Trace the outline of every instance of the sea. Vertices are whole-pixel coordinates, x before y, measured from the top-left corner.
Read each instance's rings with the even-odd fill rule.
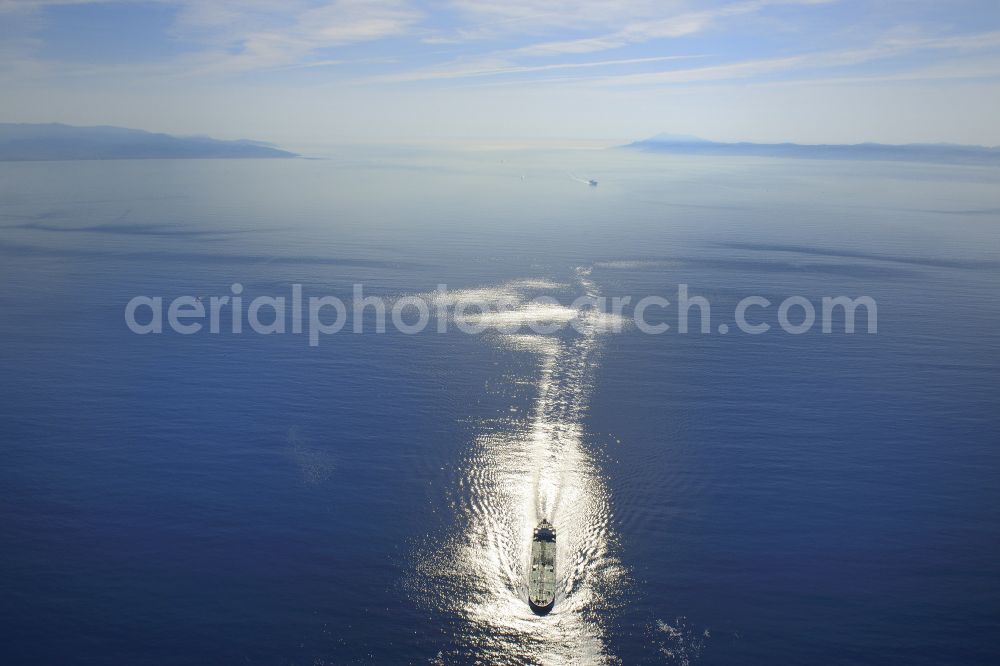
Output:
[[[0,162],[0,663],[13,665],[668,664],[989,664],[1000,655],[1000,168],[923,163],[661,155],[616,150],[380,147],[335,149],[313,159]],[[423,298],[436,305],[424,327],[378,326],[377,306],[311,344],[307,328],[262,334],[249,328],[247,306],[257,297],[340,299],[351,312],[359,289],[392,307]],[[531,531],[543,517],[557,530],[557,599],[552,613],[538,617],[526,605]],[[186,295],[189,308],[237,293],[244,300],[239,333],[224,315],[218,332],[178,333],[166,324],[168,305]],[[138,334],[128,324],[126,308],[138,296],[163,305],[163,331]],[[828,333],[821,324],[823,298],[869,298],[878,308],[858,310],[853,334],[843,311],[833,311]],[[701,328],[702,305],[689,307],[689,332],[681,333],[680,292],[709,304],[709,326]],[[746,319],[771,328],[750,334],[736,325],[737,305],[750,296]],[[461,318],[458,304],[507,304]],[[420,323],[416,306],[399,307],[400,321]],[[617,297],[632,299],[616,313],[599,306]]]

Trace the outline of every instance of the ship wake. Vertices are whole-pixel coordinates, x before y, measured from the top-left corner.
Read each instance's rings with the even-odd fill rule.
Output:
[[[443,550],[424,558],[422,568],[427,584],[442,593],[435,598],[449,611],[462,618],[457,658],[473,658],[489,663],[525,663],[586,664],[615,662],[605,649],[601,619],[624,575],[613,553],[608,492],[583,425],[604,335],[610,328],[607,314],[593,309],[575,310],[568,316],[564,306],[552,304],[550,313],[524,306],[524,318],[574,319],[576,326],[551,335],[500,333],[487,337],[493,344],[532,356],[531,376],[510,379],[514,383],[529,383],[533,402],[528,416],[490,420],[477,424],[477,433],[468,456],[455,507],[456,535]],[[557,531],[556,598],[554,610],[543,618],[532,614],[527,602],[527,577],[533,528],[544,519],[552,522]],[[577,269],[572,285],[560,285],[593,298],[599,294],[586,269]],[[508,296],[517,289],[508,285],[496,290]],[[507,314],[505,324],[518,314]],[[461,587],[452,595],[449,586]]]

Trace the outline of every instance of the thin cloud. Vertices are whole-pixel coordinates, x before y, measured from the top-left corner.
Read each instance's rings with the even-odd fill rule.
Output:
[[[609,86],[652,86],[732,80],[770,82],[780,73],[831,70],[896,58],[893,71],[865,72],[865,79],[875,75],[902,77],[919,66],[916,61],[906,62],[899,56],[922,51],[974,53],[1000,48],[1000,31],[953,35],[921,35],[910,27],[882,33],[867,47],[801,53],[795,50],[779,55],[757,53],[739,61],[649,70],[651,64],[709,57],[695,54],[634,54],[646,57],[607,57],[584,61],[571,57],[608,52],[633,45],[696,35],[772,8],[826,4],[832,0],[741,0],[697,8],[686,0],[624,0],[618,3],[594,0],[449,0],[450,14],[428,16],[413,0],[331,0],[319,5],[310,0],[158,0],[178,6],[176,21],[168,29],[179,39],[201,46],[164,60],[141,63],[58,62],[33,58],[31,52],[39,48],[39,40],[29,37],[6,41],[4,65],[9,78],[36,81],[42,78],[195,77],[225,77],[248,72],[302,69],[330,70],[322,75],[353,83],[381,84],[513,77],[528,83],[543,80]],[[481,36],[499,32],[549,36],[535,43],[492,50],[470,47],[470,54],[446,60],[427,45],[455,43],[463,34]],[[83,4],[99,0],[0,0],[0,11],[42,19],[39,9],[54,5]],[[399,42],[385,49],[383,58],[352,57],[339,48],[364,42],[404,39],[409,54],[399,52]],[[991,75],[993,62],[978,62],[955,70]],[[359,67],[381,65],[379,75],[365,77]],[[427,65],[400,70],[417,57]],[[547,72],[566,74],[558,79],[535,76]],[[855,74],[850,70],[837,73],[847,81]],[[431,22],[450,27],[431,29]],[[710,44],[697,50],[716,50]]]
[[[273,28],[251,32],[240,39],[241,49],[236,53],[222,58],[222,68],[250,69],[286,66],[296,64],[308,64],[311,57],[318,50],[361,42],[377,40],[406,34],[423,16],[401,0],[383,0],[375,2],[358,0],[338,0],[303,12],[297,16],[293,25],[283,28]]]
[[[1000,48],[1000,31],[970,35],[940,37],[896,36],[883,39],[873,47],[822,51],[696,67],[595,76],[569,76],[554,78],[533,78],[491,83],[486,85],[518,85],[622,86],[649,87],[735,81],[772,85],[802,85],[812,83],[848,83],[989,78],[1000,76],[1000,56],[989,52]],[[581,63],[566,63],[532,66],[481,66],[431,72],[424,71],[380,78],[381,82],[393,82],[485,76],[492,74],[521,73],[633,64],[658,60],[641,58]],[[988,52],[985,59],[904,69],[896,72],[847,76],[820,76],[815,72],[855,66],[901,57],[918,51],[950,51],[955,53]],[[772,80],[770,75],[797,71],[814,72],[809,77],[785,81]],[[667,61],[703,58],[708,56],[667,56]]]
[[[407,0],[332,0],[321,5],[301,0],[154,0],[177,6],[176,22],[165,28],[172,37],[203,46],[193,54],[188,53],[175,57],[172,64],[201,73],[213,73],[304,65],[308,65],[315,60],[332,61],[329,55],[316,59],[317,51],[409,34],[425,16]],[[48,7],[64,5],[97,4],[99,0],[0,0],[0,12],[26,17],[41,16],[40,11]],[[31,57],[31,48],[18,49],[23,60]],[[24,42],[37,49],[38,43]]]
[[[659,39],[680,37],[699,33],[717,25],[724,19],[760,12],[769,7],[784,5],[812,5],[827,4],[837,0],[753,0],[726,4],[710,9],[691,9],[691,3],[671,3],[627,2],[625,8],[619,3],[595,2],[573,3],[559,12],[532,13],[544,7],[553,8],[553,2],[533,2],[497,3],[486,0],[455,0],[452,4],[469,14],[507,17],[505,21],[479,25],[477,30],[466,32],[460,30],[452,37],[428,38],[444,42],[458,42],[464,34],[471,39],[484,37],[485,28],[498,26],[519,28],[524,33],[538,32],[549,26],[548,17],[559,30],[617,26],[613,31],[578,38],[546,41],[520,48],[515,53],[521,56],[540,56],[591,53]],[[629,17],[624,23],[621,17]]]
[[[366,78],[365,82],[378,83],[391,83],[476,77],[539,72],[555,70],[583,69],[641,64],[706,57],[701,55],[672,55],[650,57],[581,62],[555,63],[539,65],[507,65],[499,63],[482,63],[447,69],[433,69],[420,70],[398,74],[392,74]]]
[[[911,38],[888,40],[870,48],[822,51],[776,58],[761,59],[703,67],[627,74],[602,78],[598,83],[617,85],[649,85],[704,82],[738,79],[796,69],[827,69],[864,64],[879,60],[886,60],[922,50],[947,50],[966,51],[1000,49],[1000,32],[989,32],[981,34],[957,37]],[[991,71],[980,66],[979,71]]]

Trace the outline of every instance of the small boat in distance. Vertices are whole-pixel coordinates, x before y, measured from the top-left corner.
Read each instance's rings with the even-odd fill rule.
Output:
[[[554,607],[556,580],[555,566],[556,562],[556,533],[554,527],[544,518],[534,530],[531,549],[531,568],[529,573],[528,600],[531,610],[537,614],[545,615]]]
[[[598,185],[598,181],[592,178],[590,179],[585,179],[580,177],[576,175],[571,172],[568,172],[568,176],[573,180],[580,183],[589,185],[591,187],[595,187]]]

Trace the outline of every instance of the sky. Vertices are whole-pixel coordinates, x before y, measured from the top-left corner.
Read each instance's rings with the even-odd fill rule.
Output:
[[[694,135],[716,140],[791,141],[802,143],[949,142],[1000,146],[1000,0],[387,0],[171,0],[100,2],[85,0],[0,0],[0,122],[62,122],[81,125],[108,124],[175,133],[268,140],[292,147],[349,143],[486,141],[616,143],[663,133]]]

